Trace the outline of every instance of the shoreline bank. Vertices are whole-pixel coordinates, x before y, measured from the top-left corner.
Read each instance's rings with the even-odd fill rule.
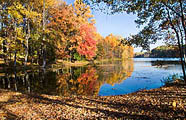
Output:
[[[9,91],[9,90],[0,89],[0,119],[20,119],[24,120],[29,119],[47,119],[49,120],[68,119],[120,119],[118,118],[125,119],[184,119],[186,111],[186,85],[175,85],[167,87],[165,86],[160,88],[149,90],[144,90],[129,94],[125,95],[111,96],[96,96],[98,97],[90,96],[73,96],[65,97],[61,96],[43,95],[25,94],[18,92]]]

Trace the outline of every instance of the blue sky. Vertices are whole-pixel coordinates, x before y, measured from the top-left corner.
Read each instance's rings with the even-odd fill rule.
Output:
[[[99,12],[96,12],[94,11],[92,12],[96,20],[96,26],[97,30],[101,35],[106,36],[110,34],[111,33],[115,34],[116,35],[120,35],[124,37],[128,37],[131,34],[135,34],[139,31],[136,27],[136,23],[135,25],[134,21],[136,17],[133,15],[124,14],[123,12],[123,14],[107,15],[103,13]]]
[[[136,27],[136,25],[134,21],[137,17],[135,15],[123,13],[112,15],[107,15],[99,11],[94,11],[93,9],[92,14],[93,14],[95,19],[96,19],[96,23],[95,25],[97,29],[98,33],[105,37],[111,33],[113,33],[115,35],[119,35],[125,37],[129,37],[130,35],[138,33],[138,32],[140,29]],[[163,44],[160,42],[156,43],[158,44],[152,45],[151,44],[151,49],[157,46]],[[69,4],[70,4],[74,2],[74,0],[64,0]],[[140,48],[135,48],[134,51],[136,52],[138,52],[142,49]]]
[[[135,25],[134,21],[136,18],[137,17],[133,15],[129,15],[125,13],[112,15],[107,15],[99,11],[96,11],[92,10],[92,15],[93,13],[95,20],[96,18],[96,25],[95,25],[97,29],[97,30],[101,35],[105,37],[106,36],[110,34],[111,33],[115,34],[116,35],[120,35],[124,37],[128,37],[131,34],[136,34],[138,30],[139,31],[136,27],[136,23]],[[74,0],[65,0],[68,4],[73,3]]]

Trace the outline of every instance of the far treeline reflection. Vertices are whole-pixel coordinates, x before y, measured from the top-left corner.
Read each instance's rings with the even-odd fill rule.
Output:
[[[113,85],[117,83],[121,83],[124,80],[131,76],[132,73],[134,68],[133,61],[133,59],[128,59],[126,60],[122,60],[112,61],[104,63],[101,63],[96,66],[74,67],[65,67],[61,69],[55,69],[50,70],[40,69],[36,70],[18,71],[14,71],[10,72],[10,70],[0,74],[0,88],[9,89],[26,93],[31,93],[48,94],[65,96],[74,95],[98,95],[100,87],[104,84],[108,84]]]

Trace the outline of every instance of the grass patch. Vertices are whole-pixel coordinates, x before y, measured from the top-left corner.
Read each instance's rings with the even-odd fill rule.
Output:
[[[169,75],[169,76],[162,79],[161,82],[166,86],[168,86],[178,84],[184,84],[184,81],[183,76],[177,73],[176,73],[172,75]]]

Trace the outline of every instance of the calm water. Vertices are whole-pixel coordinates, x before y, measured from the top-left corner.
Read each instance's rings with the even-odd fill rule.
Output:
[[[125,94],[137,91],[141,89],[151,89],[160,87],[164,84],[160,81],[164,78],[176,73],[181,73],[181,66],[178,62],[178,59],[174,59],[140,58],[133,58],[135,59],[130,59],[123,61],[111,61],[106,63],[102,63],[95,66],[75,67],[65,67],[56,69],[52,69],[44,70],[46,69],[30,70],[1,70],[0,75],[0,88],[7,89],[29,93],[35,93],[57,95],[64,95],[66,96],[74,94],[79,95],[96,95],[103,96],[118,95]]]

